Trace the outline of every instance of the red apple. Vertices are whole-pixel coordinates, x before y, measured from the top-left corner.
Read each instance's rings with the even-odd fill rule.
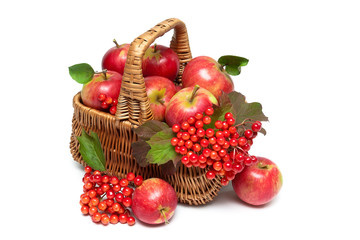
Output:
[[[168,105],[166,109],[165,116],[166,123],[171,126],[175,124],[180,124],[191,116],[194,116],[197,112],[203,113],[205,110],[214,105],[218,105],[218,102],[214,95],[207,90],[196,85],[197,86],[191,87],[183,88],[173,96]]]
[[[251,166],[247,167],[241,172],[237,174],[232,182],[233,188],[236,193],[240,199],[249,204],[254,205],[262,205],[267,203],[271,201],[279,192],[282,186],[283,181],[281,173],[275,163],[270,160],[263,157],[257,157],[258,163]]]
[[[91,81],[85,84],[84,85],[81,92],[81,97],[83,104],[89,107],[94,108],[99,110],[103,110],[105,106],[102,106],[102,102],[98,99],[100,94],[104,94],[105,96],[117,101],[120,91],[122,80],[122,75],[116,72],[112,71],[106,71],[108,72],[95,73]]]
[[[211,58],[206,56],[200,56],[191,60],[186,66],[183,73],[182,77],[182,81],[183,87],[192,87],[198,85],[206,89],[212,93],[218,100],[222,93],[222,91],[225,93],[229,93],[234,90],[234,86],[233,82],[231,78],[225,71],[218,62]]]
[[[140,186],[136,188],[133,194],[132,203],[132,210],[136,218],[143,222],[150,224],[155,224],[168,223],[168,221],[174,214],[175,210],[177,206],[177,197],[175,191],[171,185],[165,181],[161,179],[157,178],[151,178],[144,181]]]
[[[171,80],[173,80],[177,77],[179,69],[179,59],[176,53],[170,48],[160,45],[155,44],[147,49],[144,55],[142,65],[143,75],[144,77],[151,76],[160,76],[165,77]]]
[[[123,75],[124,71],[125,64],[127,57],[128,52],[130,45],[131,44],[126,44],[118,45],[118,44],[114,39],[114,44],[115,42],[116,46],[111,48],[107,51],[103,57],[102,62],[102,69],[106,69],[108,70],[115,71]]]
[[[176,92],[176,88],[174,82],[166,78],[158,76],[150,76],[144,78],[146,89],[147,95],[149,99],[150,103],[150,107],[152,111],[155,120],[164,121],[165,117],[165,111],[168,104],[170,100]]]

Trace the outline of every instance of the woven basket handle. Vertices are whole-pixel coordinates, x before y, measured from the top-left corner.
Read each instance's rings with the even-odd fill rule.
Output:
[[[117,110],[115,116],[120,120],[129,120],[132,124],[139,125],[153,118],[145,88],[144,78],[142,72],[142,60],[145,52],[156,39],[172,29],[174,29],[174,33],[169,47],[176,52],[180,60],[179,81],[181,81],[181,77],[184,66],[192,58],[190,50],[188,36],[186,27],[184,23],[178,19],[172,18],[164,21],[158,24],[134,40],[131,44],[129,49],[124,71],[121,89],[118,101]]]

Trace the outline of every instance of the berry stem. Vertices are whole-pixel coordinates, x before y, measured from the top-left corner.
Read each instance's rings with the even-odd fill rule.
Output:
[[[163,208],[159,210],[161,211],[160,212],[164,219],[165,223],[165,224],[169,224],[169,222],[167,218],[165,213],[165,209]]]
[[[191,95],[190,102],[192,102],[196,94],[196,93],[199,89],[200,88],[199,85],[195,85]]]
[[[113,41],[115,44],[118,49],[120,46],[117,42],[116,39],[113,39]]]

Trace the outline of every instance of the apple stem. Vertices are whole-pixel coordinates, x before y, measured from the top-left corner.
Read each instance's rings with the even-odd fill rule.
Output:
[[[107,69],[103,69],[102,73],[104,74],[104,79],[107,80],[107,76],[106,72],[107,74]]]
[[[164,104],[166,102],[162,99],[158,99],[158,101],[162,104]]]
[[[155,54],[156,50],[157,44],[155,42],[154,47],[154,51],[153,51]]]
[[[160,212],[164,219],[165,223],[165,224],[169,224],[169,222],[167,218],[165,213],[165,209],[163,207],[160,211]]]
[[[192,93],[190,100],[190,102],[192,102],[196,94],[196,93],[199,89],[200,88],[199,85],[195,85],[193,90]]]
[[[116,40],[117,39],[113,39],[113,41],[115,44],[118,49],[120,47]]]

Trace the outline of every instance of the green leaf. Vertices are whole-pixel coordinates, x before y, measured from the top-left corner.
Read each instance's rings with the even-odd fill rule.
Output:
[[[156,120],[152,120],[145,122],[145,123],[138,127],[133,129],[136,134],[137,134],[139,138],[146,141],[150,139],[156,133],[165,129],[169,129],[169,126],[164,122],[163,122]]]
[[[236,121],[235,125],[236,124],[239,124],[248,118],[257,121],[268,121],[268,117],[262,112],[262,106],[260,103],[256,102],[249,103],[245,101],[245,96],[239,93],[234,91],[234,92],[229,93],[229,98],[232,104],[232,112]]]
[[[227,55],[223,56],[218,59],[218,63],[225,67],[225,71],[229,74],[235,76],[240,74],[241,72],[241,67],[247,65],[249,61],[248,59],[242,57],[230,55]]]
[[[105,156],[103,150],[102,150],[100,141],[97,134],[93,132],[90,132],[90,136],[83,128],[81,136],[77,137],[78,140],[80,144],[79,150],[81,155],[83,159],[89,166],[95,170],[104,171],[107,169],[105,167],[106,163]]]
[[[69,67],[69,73],[72,78],[76,81],[81,84],[84,84],[88,83],[92,79],[95,72],[92,67],[88,64],[86,63],[79,63],[81,64],[76,64],[72,66]]]
[[[167,163],[169,161],[173,161],[177,160],[178,155],[175,151],[175,147],[171,145],[171,139],[175,136],[170,127],[157,133],[150,138],[151,139],[146,142],[150,145],[151,148],[148,153],[146,157],[148,162],[153,164],[157,164],[159,165]]]

